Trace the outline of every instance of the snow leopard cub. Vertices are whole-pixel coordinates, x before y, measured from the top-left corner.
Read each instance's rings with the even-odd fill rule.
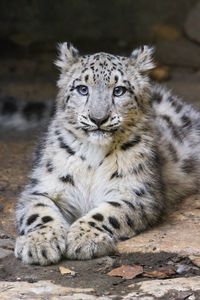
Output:
[[[62,71],[58,82],[59,92],[56,102],[56,112],[49,126],[38,161],[34,168],[30,177],[30,182],[22,193],[17,205],[16,214],[19,233],[15,248],[15,255],[25,263],[45,265],[58,262],[63,256],[69,259],[88,259],[114,253],[117,241],[132,237],[157,222],[169,203],[196,191],[199,184],[200,114],[163,89],[150,83],[147,72],[154,67],[152,60],[152,49],[146,46],[133,51],[130,57],[115,56],[107,53],[98,53],[93,55],[81,56],[71,44],[65,43],[60,46],[60,55],[56,64]]]

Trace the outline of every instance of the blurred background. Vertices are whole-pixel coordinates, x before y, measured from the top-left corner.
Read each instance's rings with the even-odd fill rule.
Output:
[[[56,56],[56,46],[58,42],[71,41],[83,53],[89,53],[103,51],[119,54],[128,55],[134,47],[144,44],[155,45],[157,50],[155,55],[159,68],[154,71],[152,77],[157,80],[165,82],[179,94],[192,101],[199,102],[200,98],[200,90],[199,85],[195,83],[200,77],[200,1],[194,0],[142,0],[138,1],[130,0],[57,0],[26,0],[10,1],[0,0],[0,83],[0,103],[4,102],[29,101],[43,102],[54,98],[56,94],[56,81],[58,73],[53,63]],[[41,112],[43,106],[38,104],[38,107],[31,105],[23,108],[25,113],[31,114],[31,109]],[[3,112],[9,111],[9,107],[7,103],[7,110],[4,104]],[[10,112],[12,107],[10,103]]]
[[[15,234],[13,209],[16,198],[26,181],[26,176],[31,164],[31,154],[36,141],[36,137],[41,131],[43,121],[48,119],[57,91],[56,82],[59,72],[53,64],[56,57],[56,46],[58,42],[71,41],[83,54],[102,51],[125,55],[129,55],[133,48],[143,44],[156,45],[155,57],[158,66],[151,74],[152,78],[166,85],[186,100],[200,108],[200,1],[196,0],[108,0],[22,0],[14,1],[0,0],[0,131],[1,135],[0,144],[0,159],[1,163],[0,186],[0,211],[2,226],[5,231]]]

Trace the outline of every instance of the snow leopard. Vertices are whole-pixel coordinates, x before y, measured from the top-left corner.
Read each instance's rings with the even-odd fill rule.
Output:
[[[153,56],[153,48],[146,46],[134,49],[129,57],[114,55],[102,52],[89,55],[80,55],[78,50],[70,43],[65,42],[59,46],[59,57],[55,63],[60,70],[60,76],[58,82],[58,95],[56,99],[56,110],[45,135],[36,161],[30,174],[28,183],[17,201],[16,212],[18,235],[15,247],[15,255],[25,263],[45,265],[56,263],[62,258],[83,260],[95,258],[116,253],[117,242],[131,238],[160,221],[167,209],[184,197],[198,192],[200,163],[200,113],[166,89],[150,80],[149,71],[155,67]]]

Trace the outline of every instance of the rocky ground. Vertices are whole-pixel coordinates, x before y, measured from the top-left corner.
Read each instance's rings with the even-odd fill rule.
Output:
[[[200,195],[194,195],[185,200],[166,215],[162,223],[151,229],[127,241],[119,243],[117,255],[88,261],[71,261],[63,260],[58,265],[44,267],[24,265],[14,257],[13,252],[15,236],[14,208],[16,200],[26,181],[27,175],[31,165],[31,154],[35,147],[38,137],[42,130],[41,127],[21,131],[1,128],[0,137],[0,160],[1,164],[0,183],[0,298],[4,300],[11,299],[81,299],[85,300],[102,299],[111,299],[115,300],[126,299],[144,299],[148,300],[159,299],[194,300],[200,298]],[[199,47],[200,37],[195,21],[200,15],[200,3],[191,11],[185,24],[185,33],[190,37],[189,39],[176,30],[170,27],[160,27],[154,31],[162,42],[158,44],[157,56],[162,63],[152,74],[152,78],[162,82],[187,101],[200,109],[200,45]],[[51,54],[43,54],[38,57],[28,55],[1,58],[0,79],[1,83],[0,92],[0,100],[11,100],[15,103],[26,100],[27,106],[23,109],[31,113],[32,106],[38,113],[38,108],[31,104],[37,102],[47,103],[56,96],[56,87],[55,83],[56,75],[51,63],[55,57]]]

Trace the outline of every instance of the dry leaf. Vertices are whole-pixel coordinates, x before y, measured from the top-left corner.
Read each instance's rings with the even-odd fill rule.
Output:
[[[155,278],[162,279],[170,277],[170,276],[175,274],[176,272],[174,268],[172,267],[161,267],[156,270],[144,272],[143,275],[144,277]]]
[[[62,275],[68,275],[75,276],[76,274],[76,272],[62,266],[61,267],[60,265],[59,270]]]
[[[189,257],[189,258],[195,266],[200,267],[200,256],[194,255],[190,256]]]
[[[107,275],[117,277],[122,277],[124,279],[132,279],[139,275],[143,273],[143,267],[139,265],[123,265],[110,271]]]

